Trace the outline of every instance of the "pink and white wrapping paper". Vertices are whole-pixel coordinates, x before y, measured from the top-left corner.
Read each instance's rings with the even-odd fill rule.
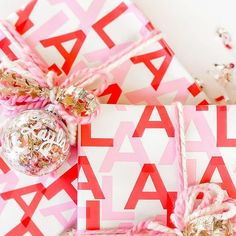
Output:
[[[119,53],[125,48],[146,35],[150,34],[154,29],[150,22],[136,7],[132,2],[119,0],[110,1],[104,0],[99,1],[97,0],[89,1],[75,0],[71,1],[63,0],[43,0],[41,1],[33,0],[23,9],[18,12],[11,15],[8,20],[15,26],[17,30],[32,48],[36,50],[43,60],[47,62],[49,68],[57,72],[64,79],[71,73],[76,70],[86,67],[95,67],[101,65],[110,57]],[[177,60],[173,52],[166,43],[164,39],[162,39],[131,58],[120,66],[109,73],[109,77],[111,85],[105,92],[100,102],[134,104],[155,104],[159,103],[164,104],[169,104],[176,100],[188,104],[197,104],[205,101],[206,97],[202,91],[198,88],[193,79]],[[15,47],[5,36],[2,31],[0,44],[3,57],[7,55],[12,60],[21,57],[20,49]]]
[[[236,129],[235,125],[236,111],[236,105],[223,105],[221,106],[210,106],[202,107],[202,109],[197,109],[193,106],[186,106],[184,109],[185,123],[187,160],[188,181],[190,185],[198,183],[211,182],[220,183],[220,186],[228,193],[229,197],[236,199],[235,179],[236,175],[236,164],[235,160],[236,152]]]
[[[73,71],[87,67],[95,67],[101,65],[110,57],[117,54],[137,40],[151,33],[154,28],[149,21],[136,7],[132,2],[119,0],[93,0],[89,1],[77,0],[32,0],[23,8],[6,19],[11,23],[27,42],[47,64],[49,69],[56,71],[62,80],[67,78]],[[69,161],[53,175],[37,178],[25,176],[9,168],[4,160],[0,158],[0,235],[23,235],[27,234],[36,235],[57,235],[76,223],[77,211],[77,159],[78,153],[75,147]],[[166,42],[162,39],[113,70],[108,73],[110,85],[101,97],[101,102],[107,103],[146,104],[169,104],[177,100],[187,104],[207,103],[207,97],[199,88],[192,78],[180,64]],[[19,58],[23,59],[22,48],[14,44],[0,25],[0,57],[15,60]],[[5,119],[1,119],[3,124]]]
[[[174,106],[146,106],[102,105],[101,116],[90,125],[82,125],[80,132],[81,148],[79,160],[78,195],[78,219],[77,223],[78,231],[78,235],[83,234],[83,230],[111,229],[115,227],[128,228],[141,221],[155,216],[165,224],[169,221],[169,217],[172,212],[177,193],[179,189],[178,170],[178,164],[176,158],[176,141],[175,137],[176,111]]]
[[[178,161],[179,156],[177,147],[179,141],[177,140],[179,129],[177,125],[175,105],[169,106],[144,106],[102,105],[102,111],[100,117],[90,125],[82,126],[80,131],[81,139],[81,152],[79,162],[78,191],[78,235],[84,235],[84,230],[89,230],[91,234],[99,234],[95,230],[103,230],[115,228],[130,228],[140,222],[156,216],[160,223],[170,225],[170,217],[180,185],[180,179]],[[236,164],[235,160],[236,152],[236,130],[235,126],[236,106],[232,105],[226,106],[208,105],[210,106],[183,106],[183,112],[185,131],[186,159],[183,160],[187,167],[187,180],[189,186],[209,182],[218,183],[231,199],[236,199],[235,183]]]

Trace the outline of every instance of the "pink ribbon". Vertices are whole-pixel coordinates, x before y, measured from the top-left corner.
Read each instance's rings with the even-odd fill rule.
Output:
[[[93,118],[97,116],[99,109],[98,103],[96,97],[103,93],[110,83],[107,74],[125,61],[151,44],[161,39],[160,33],[156,31],[151,32],[149,35],[132,44],[97,68],[86,68],[74,73],[62,83],[60,83],[59,79],[53,71],[48,71],[46,66],[32,50],[29,46],[15,30],[12,25],[5,21],[1,21],[0,28],[12,43],[19,49],[22,59],[12,62],[6,58],[1,62],[0,67],[3,76],[4,73],[15,74],[19,77],[26,79],[27,78],[30,83],[36,83],[41,88],[50,90],[50,96],[45,98],[40,96],[33,97],[29,95],[24,96],[24,95],[19,96],[14,93],[6,96],[2,93],[0,97],[0,103],[5,111],[9,114],[13,114],[30,109],[41,109],[51,103],[55,105],[56,112],[67,122],[86,123],[90,122]],[[69,110],[65,108],[65,104],[55,99],[55,86],[60,90],[65,91],[64,95],[70,90],[74,90],[74,94],[70,94],[73,96],[86,93],[86,96],[83,95],[82,101],[89,112],[85,116],[75,115]],[[100,86],[92,90],[85,90],[88,86],[92,84],[98,79],[102,82]],[[5,84],[0,82],[1,87],[9,87],[9,84]],[[93,102],[93,109],[89,106],[92,100]]]
[[[131,229],[123,228],[99,230],[79,232],[75,235],[85,236],[86,235],[125,235],[129,236],[142,235],[161,235],[192,236],[207,235],[223,236],[234,235],[236,219],[236,203],[234,200],[227,198],[225,192],[221,189],[219,185],[212,183],[199,184],[201,185],[192,186],[179,193],[176,201],[174,210],[171,219],[175,227],[176,228],[171,228],[155,220],[155,218],[143,221],[136,225]],[[203,196],[199,195],[203,193]]]
[[[175,227],[174,229],[164,226],[153,220],[147,227],[150,232],[161,233],[166,233],[176,235],[215,235],[233,235],[233,224],[236,219],[236,203],[234,200],[227,198],[225,192],[217,184],[211,183],[204,184],[193,186],[184,191],[179,194],[177,199],[175,205],[174,213],[171,215],[171,219]],[[203,194],[202,199],[196,199],[201,195],[199,194]]]

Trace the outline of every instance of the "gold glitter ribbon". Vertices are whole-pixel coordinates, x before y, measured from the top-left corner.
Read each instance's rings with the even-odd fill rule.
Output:
[[[83,88],[71,86],[67,88],[61,88],[56,86],[51,89],[47,87],[42,87],[34,80],[29,78],[25,78],[13,72],[6,72],[0,69],[0,95],[4,97],[13,96],[21,97],[22,96],[26,97],[29,96],[33,99],[37,98],[43,98],[48,100],[52,103],[59,103],[64,106],[65,109],[70,111],[75,117],[82,116],[88,116],[93,113],[96,109],[99,103],[95,95],[88,92]]]

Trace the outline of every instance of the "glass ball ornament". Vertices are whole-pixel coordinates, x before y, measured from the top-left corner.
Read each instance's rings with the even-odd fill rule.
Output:
[[[8,122],[5,127],[2,134],[2,155],[9,164],[10,166],[19,171],[28,175],[39,176],[51,173],[62,165],[68,157],[70,153],[70,142],[66,126],[61,119],[51,112],[44,110],[29,110],[22,112]]]

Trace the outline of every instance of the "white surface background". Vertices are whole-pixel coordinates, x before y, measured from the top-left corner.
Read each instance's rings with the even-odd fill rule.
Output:
[[[156,27],[161,29],[167,41],[180,61],[193,76],[205,81],[208,86],[207,94],[213,96],[218,87],[210,86],[212,82],[208,70],[213,69],[213,63],[227,63],[236,61],[236,51],[231,52],[225,48],[216,34],[216,29],[222,26],[228,30],[231,34],[236,48],[236,16],[235,12],[236,8],[236,0],[151,0],[133,0],[145,14],[149,17]],[[24,3],[28,0],[0,0],[0,18],[3,18],[20,7]],[[236,85],[234,89],[230,91],[232,97],[236,91]],[[236,72],[235,74],[234,83],[236,84]]]

